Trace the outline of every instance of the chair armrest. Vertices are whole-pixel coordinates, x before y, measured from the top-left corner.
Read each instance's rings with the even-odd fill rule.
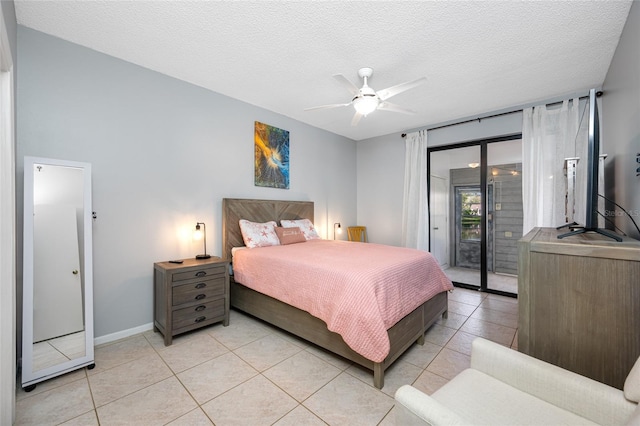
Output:
[[[625,399],[622,391],[588,378],[484,339],[476,338],[472,345],[471,368],[481,371],[513,387],[599,424],[624,424],[633,412],[637,405]]]
[[[396,391],[395,396],[396,404],[395,406],[396,424],[405,426],[406,425],[467,425],[469,421],[464,421],[461,417],[432,398],[419,390],[409,385],[404,385]]]

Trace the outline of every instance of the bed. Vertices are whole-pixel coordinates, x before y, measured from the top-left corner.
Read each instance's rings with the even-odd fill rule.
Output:
[[[235,280],[233,274],[230,279],[231,289],[231,306],[284,330],[373,371],[373,382],[375,387],[380,388],[384,387],[384,371],[416,342],[423,344],[425,331],[442,316],[447,317],[447,290],[440,291],[428,300],[417,307],[386,330],[389,344],[388,354],[382,359],[363,356],[348,345],[340,334],[329,330],[327,323],[308,312],[252,289]],[[222,203],[223,211],[222,221],[223,227],[222,239],[224,256],[231,260],[233,249],[244,245],[239,223],[241,219],[258,222],[289,220],[304,219],[314,220],[314,203],[305,201],[284,201],[224,198]],[[344,244],[365,244],[344,242]]]

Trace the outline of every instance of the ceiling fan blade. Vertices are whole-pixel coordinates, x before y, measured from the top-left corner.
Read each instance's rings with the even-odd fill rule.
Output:
[[[363,115],[357,112],[356,111],[353,117],[351,122],[351,126],[357,126],[357,125],[362,117]]]
[[[357,95],[360,89],[356,86],[349,80],[341,74],[337,74],[333,76],[333,77],[345,87],[353,96]]]
[[[390,111],[395,112],[412,115],[417,113],[416,112],[410,109],[404,108],[392,103],[386,102],[381,102],[378,107],[377,109],[380,110]]]
[[[326,109],[341,107],[347,106],[351,105],[351,102],[347,103],[339,104],[332,104],[320,106],[305,108],[304,111],[309,111],[313,110]]]
[[[426,77],[421,77],[421,78],[411,81],[399,84],[376,92],[379,98],[383,101],[389,98],[405,91],[413,88],[418,86],[426,81]]]

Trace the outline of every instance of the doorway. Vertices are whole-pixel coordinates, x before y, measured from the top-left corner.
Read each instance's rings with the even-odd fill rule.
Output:
[[[517,134],[503,137],[432,148],[428,150],[429,161],[430,225],[430,250],[438,260],[443,269],[456,286],[512,296],[517,296],[517,242],[522,236],[522,187],[521,164],[522,160],[521,135]],[[447,227],[446,231],[442,232],[441,226]],[[442,219],[443,213],[447,220]]]
[[[449,267],[448,242],[448,206],[447,202],[448,192],[448,179],[437,175],[430,175],[431,188],[430,197],[430,204],[431,208],[430,212],[431,236],[431,252],[443,269]]]
[[[479,186],[466,187],[454,186],[455,194],[455,261],[454,266],[475,269],[480,269],[481,265],[480,252],[481,237],[482,201],[482,194]]]

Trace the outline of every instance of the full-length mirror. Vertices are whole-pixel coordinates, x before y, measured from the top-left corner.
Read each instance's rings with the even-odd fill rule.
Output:
[[[91,164],[32,157],[25,157],[24,172],[24,230],[22,387],[29,391],[40,381],[86,366],[93,367],[93,303],[92,278]]]

